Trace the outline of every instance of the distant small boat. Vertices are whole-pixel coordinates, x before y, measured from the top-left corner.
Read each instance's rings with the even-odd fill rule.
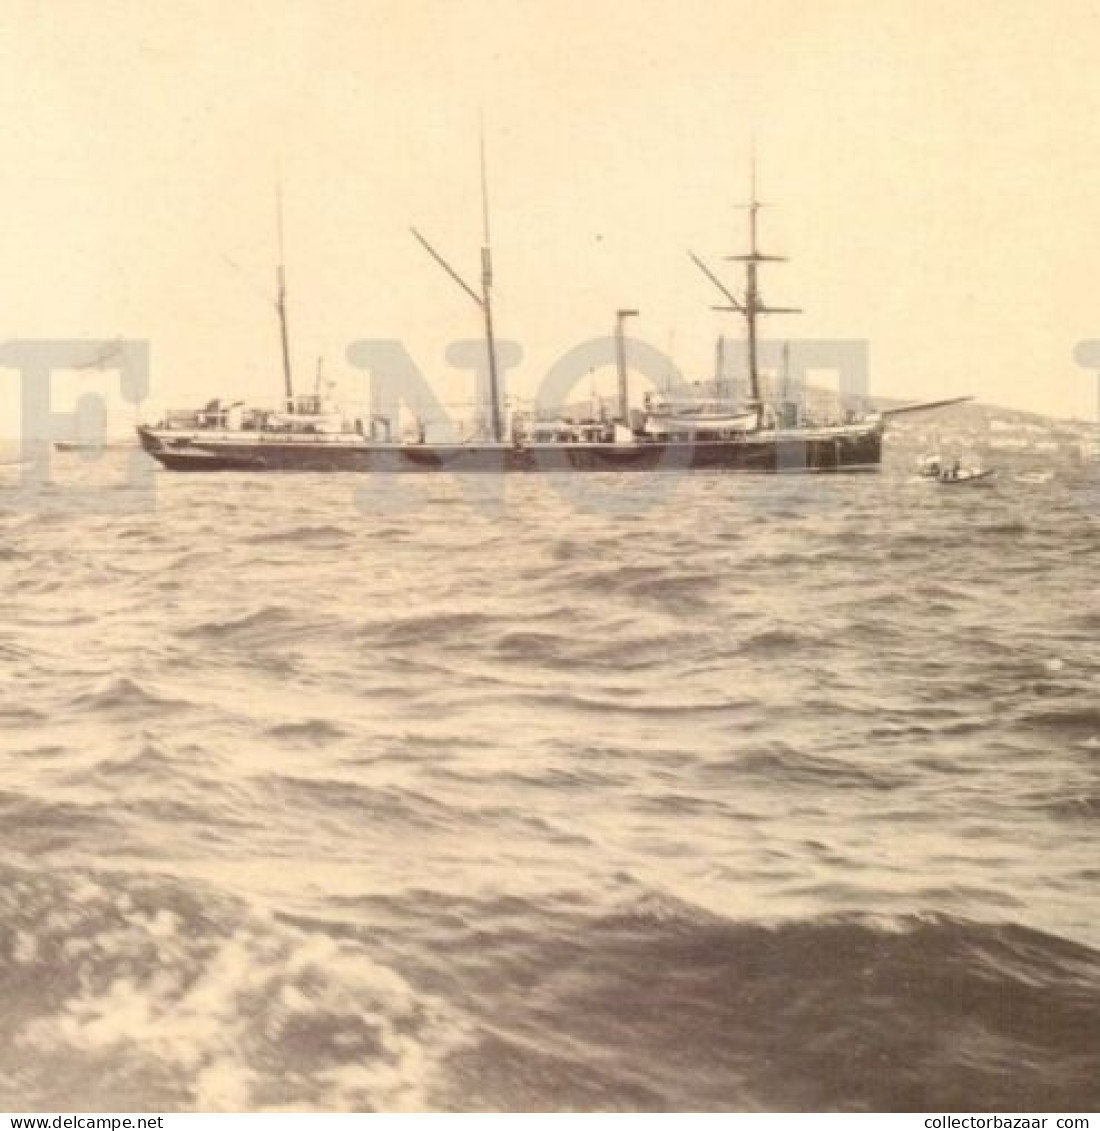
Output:
[[[996,475],[993,469],[963,468],[956,471],[950,470],[931,480],[942,485],[956,485],[971,484],[981,481],[988,481]]]
[[[994,469],[985,469],[975,466],[963,466],[960,460],[947,461],[938,455],[931,455],[923,458],[920,463],[919,472],[920,477],[928,481],[950,485],[971,483],[992,478],[995,474]]]
[[[90,440],[56,440],[53,445],[55,450],[59,452],[76,452],[80,453],[119,450],[133,448],[137,446],[135,441],[125,438],[98,441]]]

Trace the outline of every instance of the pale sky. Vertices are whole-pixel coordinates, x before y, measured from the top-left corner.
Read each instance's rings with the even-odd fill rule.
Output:
[[[716,298],[684,254],[689,247],[716,263],[743,245],[743,199],[754,136],[763,196],[776,206],[762,215],[764,249],[792,257],[764,275],[764,297],[806,313],[769,324],[774,336],[868,340],[873,394],[916,397],[966,394],[1019,408],[1096,418],[1096,380],[1073,363],[1076,342],[1100,335],[1100,5],[1077,0],[941,3],[934,0],[544,0],[58,0],[5,0],[0,11],[0,210],[6,222],[0,257],[0,338],[137,337],[151,342],[153,401],[184,407],[216,395],[275,400],[282,389],[277,334],[270,303],[275,256],[274,181],[282,169],[293,354],[303,386],[323,353],[329,374],[345,383],[347,344],[360,337],[401,339],[445,400],[469,397],[468,379],[443,361],[447,341],[480,334],[479,312],[409,237],[414,223],[475,283],[480,239],[477,121],[483,111],[489,150],[499,336],[521,341],[527,357],[510,384],[528,392],[567,348],[610,329],[616,307],[639,307],[634,333],[668,351],[689,376],[710,376],[715,334],[741,328],[709,307]],[[0,378],[9,414],[14,379]]]

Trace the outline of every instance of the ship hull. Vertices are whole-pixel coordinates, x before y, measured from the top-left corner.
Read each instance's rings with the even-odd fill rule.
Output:
[[[727,440],[643,440],[631,443],[460,444],[383,444],[361,441],[293,440],[256,434],[241,439],[225,434],[207,438],[193,433],[183,436],[164,430],[143,428],[138,431],[143,448],[169,470],[196,472],[246,472],[279,471],[381,473],[461,473],[650,472],[717,471],[771,473],[868,471],[877,469],[881,461],[882,435],[880,427],[848,428],[812,432],[768,433]]]

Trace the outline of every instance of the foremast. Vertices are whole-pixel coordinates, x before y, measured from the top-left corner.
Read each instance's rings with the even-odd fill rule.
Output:
[[[276,310],[279,322],[284,381],[285,398],[287,411],[294,412],[294,394],[289,341],[286,296],[284,238],[283,223],[283,205],[281,184],[276,185],[277,236],[279,257],[276,272]]]
[[[494,441],[498,443],[503,440],[503,431],[491,296],[493,282],[489,203],[484,134],[483,129],[480,135],[480,161],[483,225],[483,245],[481,250],[482,272],[482,308],[484,314],[489,383],[491,429]]]

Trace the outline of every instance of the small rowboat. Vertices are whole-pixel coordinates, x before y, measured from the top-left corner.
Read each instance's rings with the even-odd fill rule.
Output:
[[[972,484],[983,481],[987,482],[994,477],[995,471],[991,469],[959,469],[958,471],[946,472],[929,480],[940,484],[950,486],[968,484]]]

